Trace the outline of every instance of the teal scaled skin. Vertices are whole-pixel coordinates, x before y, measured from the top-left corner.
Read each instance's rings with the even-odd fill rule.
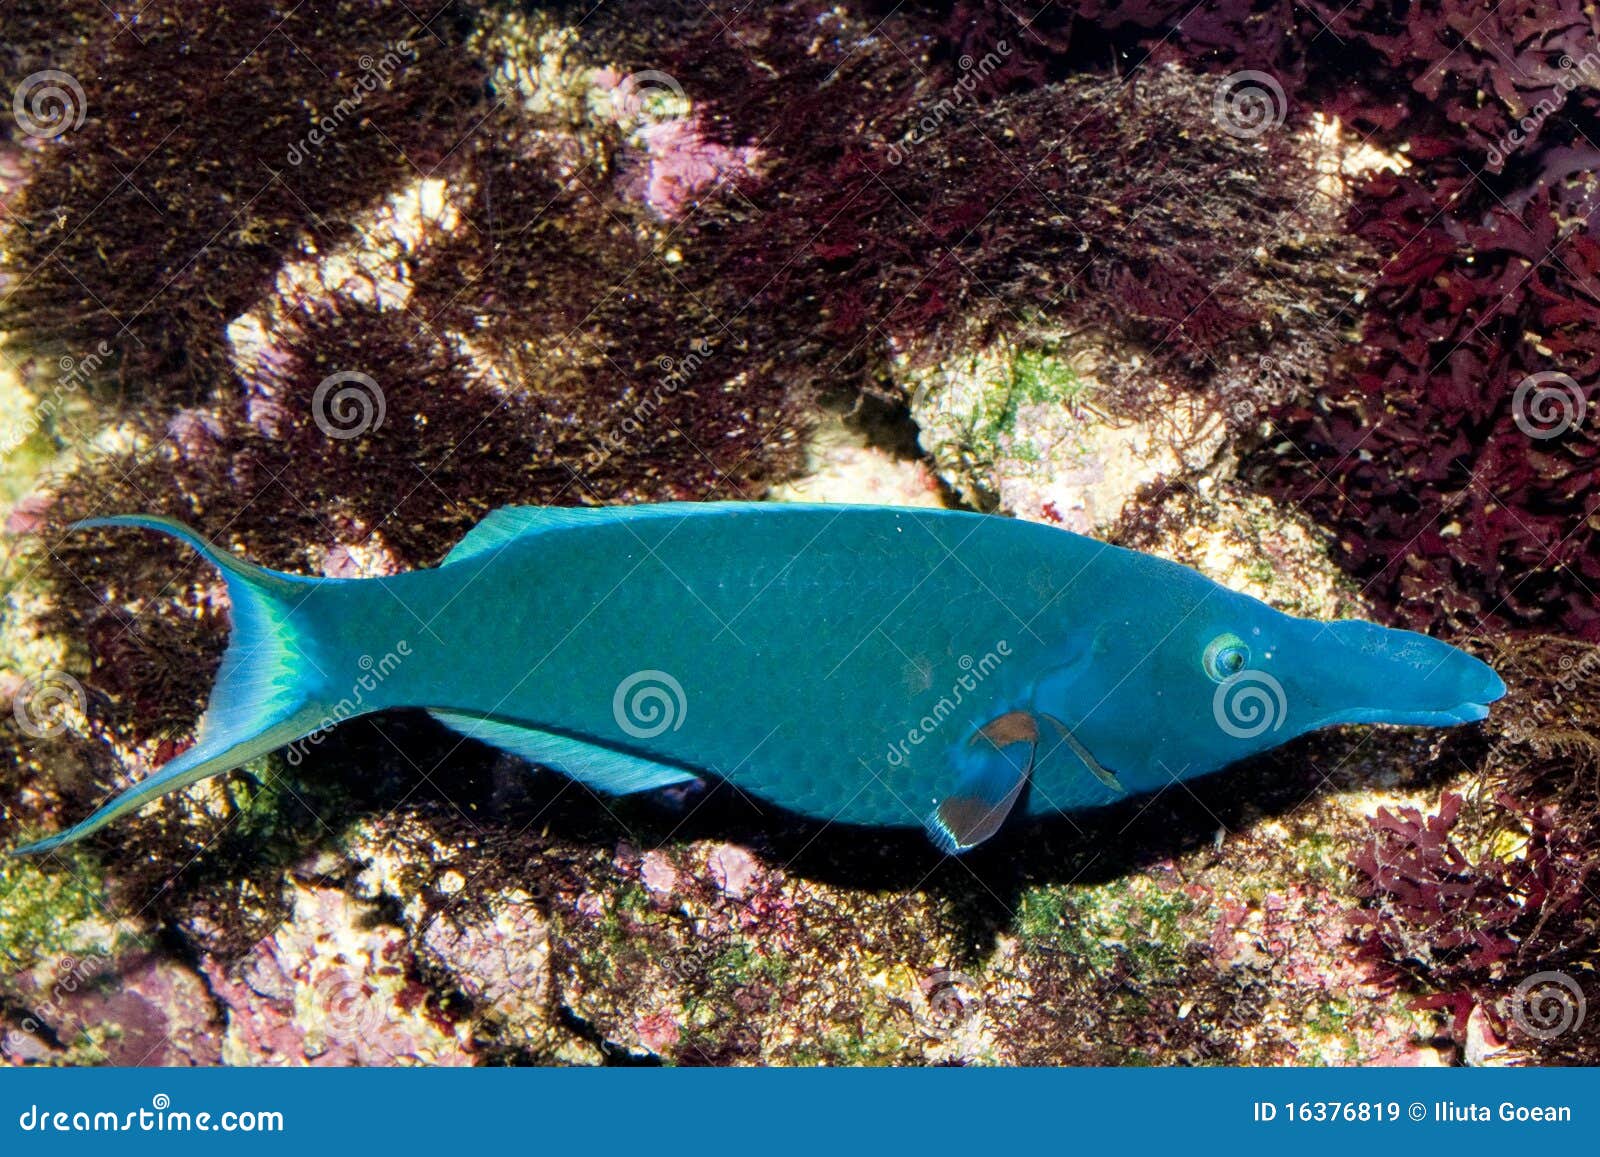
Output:
[[[397,707],[427,707],[449,726],[610,792],[638,791],[708,776],[812,819],[876,826],[923,826],[940,847],[959,852],[988,838],[1014,810],[1047,813],[1097,807],[1208,773],[1320,727],[1343,723],[1456,724],[1482,719],[1505,686],[1486,664],[1440,641],[1359,621],[1323,623],[1290,617],[1175,564],[1038,524],[959,512],[871,507],[722,503],[581,509],[507,508],[488,517],[438,569],[360,580],[305,579],[256,568],[216,551],[176,523],[128,516],[90,524],[150,527],[185,539],[223,569],[235,607],[235,635],[195,747],[73,829],[23,849],[37,852],[78,837],[176,787],[232,768],[348,716]]]

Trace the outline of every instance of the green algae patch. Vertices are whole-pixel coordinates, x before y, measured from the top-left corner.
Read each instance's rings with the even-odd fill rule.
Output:
[[[10,857],[0,860],[0,947],[11,969],[30,969],[41,962],[58,961],[93,954],[108,955],[117,949],[126,934],[113,926],[113,919],[107,908],[97,868],[85,852],[56,853],[51,870],[42,869],[39,861]]]
[[[1066,360],[1047,350],[1025,347],[1018,350],[1012,362],[1007,400],[1010,406],[1010,416],[1014,423],[1016,407],[1021,404],[1056,403],[1072,404],[1087,396],[1092,387]]]
[[[1145,980],[1173,974],[1182,967],[1183,950],[1190,940],[1185,923],[1197,904],[1182,892],[1161,886],[1145,877],[1132,877],[1090,887],[1053,886],[1030,889],[1022,895],[1016,926],[1025,947],[1055,950],[1074,958],[1079,966],[1101,974],[1112,972],[1126,962]]]
[[[915,367],[912,357],[901,358],[896,374],[912,398],[912,411],[922,431],[923,448],[937,461],[947,465],[954,479],[979,492],[988,488],[986,480],[1005,462],[1020,462],[1039,469],[1081,453],[1082,447],[1055,437],[1036,438],[1032,416],[1041,410],[1074,409],[1094,392],[1094,383],[1081,374],[1054,341],[1028,344],[1003,340],[946,358],[927,368]]]

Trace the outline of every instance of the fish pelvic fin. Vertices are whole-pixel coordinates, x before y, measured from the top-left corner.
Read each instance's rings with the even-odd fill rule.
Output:
[[[326,580],[289,575],[256,566],[223,552],[184,524],[157,516],[121,515],[78,521],[70,529],[129,527],[156,531],[186,543],[223,574],[232,606],[232,636],[193,747],[172,759],[153,774],[121,793],[79,824],[57,834],[17,848],[15,854],[40,854],[80,839],[157,798],[214,775],[227,772],[325,726],[329,720],[319,701],[320,672],[310,643],[297,628],[293,611],[315,585]]]

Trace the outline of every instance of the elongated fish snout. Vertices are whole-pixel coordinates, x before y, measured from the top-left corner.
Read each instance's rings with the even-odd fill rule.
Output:
[[[1486,719],[1490,704],[1505,696],[1506,684],[1488,664],[1455,647],[1419,633],[1385,627],[1356,619],[1324,624],[1311,641],[1318,671],[1323,673],[1323,690],[1311,689],[1310,693],[1323,701],[1318,726],[1341,723],[1380,723],[1447,727]]]

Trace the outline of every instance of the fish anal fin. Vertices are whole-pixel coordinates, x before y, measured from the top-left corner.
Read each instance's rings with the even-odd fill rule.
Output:
[[[1039,735],[1037,723],[1029,712],[1015,711],[999,716],[980,727],[956,756],[959,772],[953,791],[935,804],[924,824],[931,840],[942,850],[950,854],[967,851],[993,836],[1013,811],[1029,780]]]
[[[499,718],[436,710],[429,713],[449,728],[469,737],[557,771],[600,792],[617,796],[695,781],[701,777],[689,770]]]

